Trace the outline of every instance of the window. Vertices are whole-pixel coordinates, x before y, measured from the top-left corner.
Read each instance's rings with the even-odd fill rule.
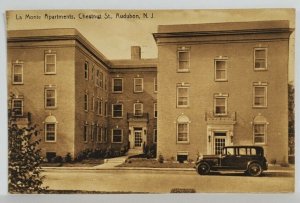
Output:
[[[220,94],[216,94],[218,95],[214,95],[214,114],[217,115],[227,115],[227,103],[228,95]]]
[[[100,115],[100,103],[99,99],[97,99],[96,104],[96,109],[97,115]]]
[[[100,80],[99,82],[101,89],[103,86],[103,74],[104,73],[100,72],[99,79]]]
[[[107,100],[106,102],[105,100],[104,109],[104,116],[107,116],[108,110]]]
[[[84,67],[84,76],[87,81],[89,78],[89,66],[88,62],[85,62]]]
[[[102,115],[103,115],[103,102],[101,98],[99,108],[99,114]]]
[[[104,76],[104,89],[107,90],[107,81],[108,81],[106,76]]]
[[[95,73],[94,69],[95,69],[94,65],[92,66],[91,75],[91,79],[93,82],[94,78],[94,71]]]
[[[142,116],[143,112],[143,104],[141,103],[135,103],[134,106],[134,115],[137,116]]]
[[[56,89],[52,87],[46,87],[45,90],[45,108],[55,108],[56,106]]]
[[[14,114],[14,116],[23,116],[23,99],[13,99],[12,102],[12,110]]]
[[[103,142],[106,143],[107,143],[108,137],[108,132],[107,128],[104,128],[103,133]]]
[[[189,125],[190,121],[188,117],[184,115],[182,115],[178,117],[177,122],[177,143],[188,143],[189,141]]]
[[[115,118],[122,118],[123,114],[123,104],[113,104],[112,107],[112,117]]]
[[[189,87],[185,87],[181,86],[179,87],[177,87],[177,107],[188,107],[189,105]]]
[[[157,118],[157,103],[154,103],[154,118]]]
[[[56,54],[50,53],[52,54],[48,53],[50,54],[45,54],[45,74],[56,74]]]
[[[177,155],[177,161],[180,163],[185,163],[183,162],[188,160],[188,152],[178,152]]]
[[[55,117],[56,116],[51,115],[46,118],[44,123],[45,123],[44,127],[46,128],[44,129],[45,135],[45,142],[56,142],[57,127],[56,124],[57,126],[57,121]]]
[[[56,140],[56,124],[54,123],[46,123],[45,126],[45,138],[46,140],[44,141],[49,142],[55,142]]]
[[[187,72],[189,71],[190,61],[190,54],[189,49],[188,49],[184,47],[183,47],[178,50],[178,67],[177,71],[180,72]]]
[[[157,80],[157,78],[154,78],[154,93],[157,93],[158,89]]]
[[[267,128],[267,126],[268,122],[266,118],[260,114],[258,114],[258,115],[254,117],[253,124],[253,140],[254,144],[266,144]]]
[[[122,137],[123,137],[122,135],[123,133],[121,129],[113,129],[112,132],[112,143],[122,143]]]
[[[95,107],[95,100],[94,96],[92,96],[91,109],[91,111],[94,111]]]
[[[134,92],[143,92],[143,78],[134,78]]]
[[[92,124],[91,127],[90,134],[91,140],[93,143],[94,139],[94,132],[95,134],[94,124]]]
[[[215,60],[215,81],[227,81],[227,61],[225,60]]]
[[[13,66],[13,84],[23,84],[23,64],[19,63],[14,63]]]
[[[96,86],[99,87],[100,85],[100,71],[98,68],[96,71]]]
[[[84,98],[84,110],[87,111],[88,111],[88,93],[85,93]]]
[[[153,142],[156,143],[157,143],[157,129],[154,129]]]
[[[267,84],[265,83],[254,83],[254,88],[253,93],[254,91],[253,102],[253,107],[267,107]]]
[[[84,142],[87,142],[88,140],[88,126],[87,121],[84,125],[83,130],[83,138]]]
[[[266,128],[266,124],[254,124],[254,144],[264,144],[265,142]]]
[[[102,143],[103,141],[103,128],[102,128],[98,126],[97,127],[97,142]]]
[[[112,80],[113,82],[113,86],[112,84],[113,88],[113,92],[116,93],[121,93],[123,90],[123,79],[121,78],[113,78]]]
[[[254,70],[267,70],[267,48],[255,48],[254,51]]]

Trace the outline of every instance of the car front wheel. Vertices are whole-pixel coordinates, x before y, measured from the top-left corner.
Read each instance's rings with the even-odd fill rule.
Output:
[[[262,169],[261,165],[257,163],[253,163],[251,164],[250,164],[248,168],[247,173],[252,176],[259,176],[261,175],[263,170]]]
[[[205,163],[201,163],[197,166],[197,170],[198,174],[202,175],[206,175],[209,174],[210,170],[210,168],[209,164]]]

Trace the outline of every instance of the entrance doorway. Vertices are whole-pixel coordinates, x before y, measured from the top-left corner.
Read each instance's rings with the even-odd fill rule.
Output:
[[[222,150],[225,145],[226,145],[227,133],[225,132],[214,132],[214,140],[213,138],[214,144],[213,143],[214,149],[214,154],[218,155],[222,153]]]
[[[143,139],[142,138],[142,129],[137,128],[135,129],[134,130],[134,148],[142,148]]]

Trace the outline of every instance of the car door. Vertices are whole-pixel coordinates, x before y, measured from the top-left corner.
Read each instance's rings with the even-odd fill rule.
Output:
[[[221,164],[222,168],[227,169],[236,169],[237,167],[237,166],[236,162],[238,161],[236,155],[236,149],[232,147],[228,147],[224,149],[224,153],[222,155]]]

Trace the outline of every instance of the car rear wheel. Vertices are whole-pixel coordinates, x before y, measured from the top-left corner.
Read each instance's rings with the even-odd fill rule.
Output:
[[[201,163],[197,166],[197,170],[198,174],[202,175],[206,175],[209,174],[210,170],[210,168],[209,164],[205,163]]]
[[[250,176],[259,176],[261,175],[263,171],[261,165],[257,163],[253,163],[249,165],[247,172]]]

